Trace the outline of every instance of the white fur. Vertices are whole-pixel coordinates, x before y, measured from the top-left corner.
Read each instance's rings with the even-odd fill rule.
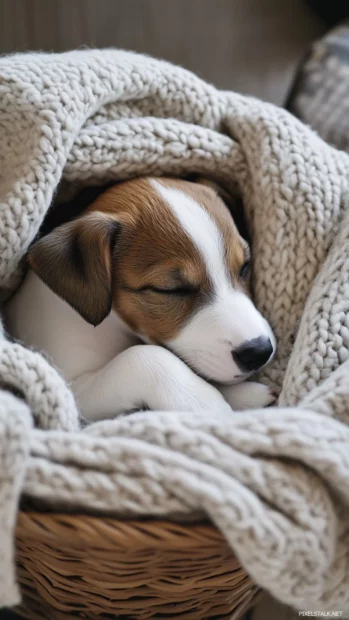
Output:
[[[278,394],[276,390],[266,385],[256,382],[249,381],[236,385],[229,385],[220,387],[220,391],[225,400],[233,409],[237,410],[254,409],[262,406],[266,407],[272,404],[276,401]]]
[[[232,351],[246,341],[263,336],[269,337],[275,350],[275,339],[268,324],[248,297],[240,290],[233,288],[225,260],[224,245],[221,232],[216,223],[200,204],[180,190],[167,187],[156,181],[152,181],[153,185],[167,203],[183,228],[201,254],[214,290],[213,301],[205,306],[191,318],[177,336],[166,344],[178,355],[189,363],[196,371],[210,379],[223,383],[231,383],[241,381],[246,376],[233,360]]]
[[[45,353],[72,386],[82,413],[89,420],[101,419],[144,406],[154,410],[176,410],[191,411],[202,409],[212,412],[219,410],[231,411],[230,407],[241,409],[251,405],[263,407],[276,399],[268,387],[247,383],[237,387],[224,388],[225,400],[220,391],[198,376],[172,352],[154,345],[140,345],[138,339],[113,311],[98,327],[91,326],[74,310],[47,287],[31,270],[20,289],[4,310],[10,334],[24,343]],[[175,190],[168,190],[156,182],[157,189],[170,205],[183,227],[195,242],[203,256],[209,273],[214,283],[216,296],[214,301],[195,315],[171,343],[174,350],[190,362],[199,372],[222,382],[236,380],[239,372],[232,359],[231,350],[245,340],[265,334],[271,336],[270,328],[246,296],[232,288],[228,281],[222,238],[214,222],[203,208],[188,196]]]

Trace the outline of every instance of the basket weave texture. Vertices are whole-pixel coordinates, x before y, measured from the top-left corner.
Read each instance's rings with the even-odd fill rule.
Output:
[[[238,619],[253,603],[258,590],[239,563],[218,531],[210,525],[182,525],[164,521],[124,521],[86,516],[30,513],[21,512],[19,516],[17,528],[17,555],[18,577],[22,588],[23,604],[17,611],[22,615],[33,620],[73,618],[120,618],[124,619],[179,618],[195,620],[206,620],[210,618]]]

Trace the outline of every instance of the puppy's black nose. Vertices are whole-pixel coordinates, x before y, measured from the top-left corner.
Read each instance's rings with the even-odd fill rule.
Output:
[[[232,352],[233,359],[242,371],[247,372],[256,371],[267,363],[273,352],[273,345],[268,337],[261,336],[244,343]]]

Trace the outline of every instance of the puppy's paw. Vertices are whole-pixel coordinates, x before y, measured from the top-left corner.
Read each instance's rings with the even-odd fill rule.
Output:
[[[230,386],[224,386],[220,389],[222,394],[233,410],[238,411],[249,409],[263,408],[275,404],[278,398],[278,392],[276,388],[259,383],[246,381],[246,382]]]

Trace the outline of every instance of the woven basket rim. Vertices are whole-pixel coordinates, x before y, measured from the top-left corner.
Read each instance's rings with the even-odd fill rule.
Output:
[[[179,523],[162,519],[123,519],[116,517],[92,516],[79,513],[74,514],[29,512],[19,511],[16,530],[17,539],[49,542],[60,538],[68,542],[74,547],[84,545],[96,548],[105,548],[107,539],[109,549],[127,549],[138,550],[150,548],[159,549],[184,549],[228,547],[227,541],[212,523]]]

